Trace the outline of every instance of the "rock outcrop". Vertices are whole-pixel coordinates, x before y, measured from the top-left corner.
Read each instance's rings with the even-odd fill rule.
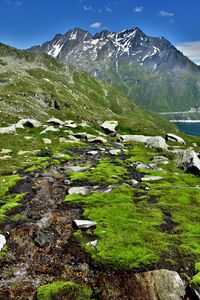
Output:
[[[180,137],[176,135],[171,133],[167,133],[166,136],[166,141],[175,141],[176,142],[184,145],[185,143],[185,141]]]

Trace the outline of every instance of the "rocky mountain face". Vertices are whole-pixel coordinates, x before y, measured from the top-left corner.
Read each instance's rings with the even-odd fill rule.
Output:
[[[71,64],[87,72],[92,75],[106,80],[123,91],[136,101],[141,106],[158,111],[180,110],[189,108],[194,104],[199,104],[200,90],[200,74],[199,67],[192,62],[173,46],[169,41],[162,37],[150,37],[143,33],[139,28],[135,28],[118,32],[110,32],[106,30],[93,36],[89,32],[76,28],[62,35],[60,34],[55,36],[52,41],[47,42],[40,46],[31,47],[30,51],[43,52],[49,54],[66,64]]]

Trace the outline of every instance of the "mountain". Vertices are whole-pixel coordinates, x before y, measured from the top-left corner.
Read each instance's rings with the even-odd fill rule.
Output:
[[[1,126],[13,122],[13,120],[25,117],[31,117],[39,120],[44,121],[50,117],[55,116],[64,119],[68,118],[77,121],[83,120],[95,124],[99,123],[106,119],[116,119],[120,121],[122,127],[128,128],[133,132],[148,132],[163,133],[167,130],[173,130],[173,126],[164,118],[155,114],[141,110],[124,94],[104,81],[94,78],[72,66],[65,66],[55,59],[48,55],[19,50],[0,43],[0,101],[1,105],[0,116],[0,122]]]
[[[104,79],[124,92],[141,106],[156,111],[173,111],[186,110],[195,105],[199,105],[200,101],[200,68],[192,62],[173,46],[169,41],[162,37],[151,37],[146,35],[138,28],[122,31],[118,33],[105,30],[93,36],[88,32],[78,28],[76,28],[64,34],[59,34],[54,37],[52,41],[46,42],[40,46],[34,46],[30,50],[36,52],[44,52],[58,59],[63,63],[73,65],[87,72],[91,75]]]

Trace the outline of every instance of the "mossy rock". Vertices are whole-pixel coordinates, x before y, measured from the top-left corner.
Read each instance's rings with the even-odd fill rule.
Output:
[[[52,283],[40,286],[37,290],[37,294],[36,299],[39,300],[66,300],[64,299],[73,300],[87,300],[91,299],[92,292],[91,289],[84,286],[82,286],[73,282],[65,281],[58,281]]]

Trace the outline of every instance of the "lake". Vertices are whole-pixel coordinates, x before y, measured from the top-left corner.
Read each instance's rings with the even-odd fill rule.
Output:
[[[199,136],[200,136],[200,122],[196,123],[192,123],[186,122],[188,123],[180,122],[175,122],[174,124],[182,131],[190,135]]]

